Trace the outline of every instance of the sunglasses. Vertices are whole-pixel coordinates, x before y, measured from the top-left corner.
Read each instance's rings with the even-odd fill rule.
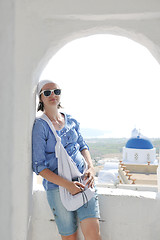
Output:
[[[43,93],[45,97],[49,97],[53,92],[55,95],[60,95],[61,93],[61,89],[55,89],[51,90],[44,90],[40,92],[40,95]]]

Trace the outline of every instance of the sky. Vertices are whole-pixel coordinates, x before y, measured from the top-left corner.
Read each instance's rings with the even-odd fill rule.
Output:
[[[131,132],[136,126],[144,136],[151,137],[160,137],[160,113],[159,109],[160,71],[160,65],[147,49],[143,46],[125,37],[110,35],[95,35],[78,39],[68,43],[55,54],[45,67],[41,75],[40,80],[45,79],[50,79],[57,83],[62,90],[61,103],[64,111],[77,119],[80,124],[81,128],[85,128],[101,130],[100,137],[125,137],[127,138],[131,136]]]

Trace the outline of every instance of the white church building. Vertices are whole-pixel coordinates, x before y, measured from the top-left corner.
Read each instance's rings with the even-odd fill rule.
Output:
[[[124,148],[123,146],[123,163],[132,164],[157,164],[156,155],[156,148],[154,148],[152,142],[147,138],[143,136],[134,129],[132,132],[132,136],[127,142],[125,146]],[[137,134],[134,133],[137,132]]]

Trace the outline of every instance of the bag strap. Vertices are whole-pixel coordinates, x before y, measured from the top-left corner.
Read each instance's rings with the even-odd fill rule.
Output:
[[[61,142],[61,139],[58,135],[55,128],[54,127],[51,121],[47,116],[47,115],[43,113],[41,117],[40,115],[40,118],[46,121],[54,134],[57,141],[57,142]]]

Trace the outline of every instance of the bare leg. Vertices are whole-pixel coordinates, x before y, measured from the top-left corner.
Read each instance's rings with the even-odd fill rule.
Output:
[[[78,240],[77,232],[74,233],[74,234],[67,236],[63,236],[61,235],[62,240]]]
[[[96,218],[86,218],[88,219],[83,219],[85,220],[81,221],[81,226],[82,232],[85,238],[85,240],[101,240],[99,225],[99,220]]]

